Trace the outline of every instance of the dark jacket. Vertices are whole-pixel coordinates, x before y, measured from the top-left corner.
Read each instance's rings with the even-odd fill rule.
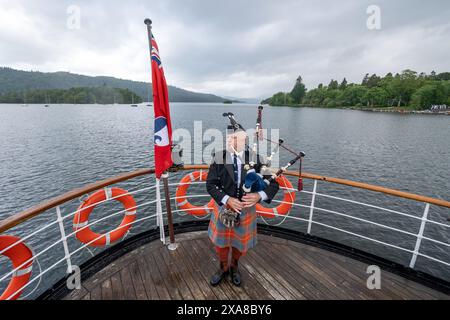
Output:
[[[214,155],[212,163],[210,167],[206,183],[207,192],[211,195],[218,205],[223,205],[221,201],[225,195],[232,197],[237,197],[235,183],[233,163],[230,153],[224,150],[218,152]],[[268,199],[264,202],[270,203],[278,191],[279,187],[278,182],[274,181],[269,184],[264,191],[267,195]],[[249,163],[250,155],[249,151],[244,152],[245,159],[242,159],[240,189],[241,194],[243,194],[242,189],[247,171],[245,168],[245,163]],[[257,163],[255,167],[256,172],[259,173],[262,166],[259,155],[257,158]],[[268,178],[271,176],[265,176]]]

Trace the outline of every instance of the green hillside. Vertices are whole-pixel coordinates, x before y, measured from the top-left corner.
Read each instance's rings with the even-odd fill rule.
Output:
[[[15,92],[21,92],[39,89],[64,89],[94,87],[106,87],[124,89],[128,89],[141,97],[143,101],[147,101],[148,99],[150,85],[147,83],[102,76],[93,77],[63,72],[47,73],[31,71],[22,71],[9,68],[0,67],[0,94]],[[222,102],[226,99],[210,94],[197,93],[185,90],[176,87],[168,86],[169,96],[170,102]],[[151,92],[150,88],[150,97],[152,97]]]

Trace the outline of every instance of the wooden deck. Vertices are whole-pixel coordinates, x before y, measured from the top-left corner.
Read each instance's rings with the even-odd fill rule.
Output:
[[[257,247],[240,260],[240,268],[243,280],[243,286],[238,288],[225,281],[215,288],[209,286],[209,278],[218,268],[218,262],[215,256],[213,247],[208,238],[206,232],[196,232],[176,236],[180,247],[175,251],[170,251],[158,241],[145,245],[123,256],[84,282],[81,290],[72,291],[65,299],[109,300],[114,299],[193,299],[197,300],[210,299],[278,299],[449,299],[449,296],[385,271],[381,272],[381,290],[370,290],[365,286],[368,277],[366,264],[314,247],[282,239],[260,235]]]

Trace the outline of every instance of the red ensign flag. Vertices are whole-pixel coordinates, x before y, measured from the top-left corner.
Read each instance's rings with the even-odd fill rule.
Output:
[[[151,38],[152,48],[151,55],[152,77],[153,99],[155,119],[154,122],[154,146],[155,172],[156,177],[160,180],[162,173],[172,166],[173,162],[171,157],[172,133],[169,103],[167,86],[161,61],[157,44],[152,34]]]

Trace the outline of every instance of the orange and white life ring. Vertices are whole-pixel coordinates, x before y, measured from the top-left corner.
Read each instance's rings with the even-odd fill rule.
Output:
[[[131,227],[136,217],[136,203],[132,195],[125,190],[114,187],[96,191],[96,192],[89,196],[87,200],[82,203],[74,217],[73,222],[73,229],[76,231],[75,235],[78,240],[93,247],[100,247],[108,245],[117,241],[126,235],[127,232]],[[115,229],[105,234],[100,234],[93,232],[89,227],[85,227],[89,224],[89,216],[98,203],[108,199],[113,199],[122,203],[125,209],[125,215],[119,226]]]
[[[185,176],[181,179],[180,184],[177,188],[176,193],[176,198],[177,206],[188,214],[196,216],[203,216],[208,214],[214,210],[215,202],[212,198],[207,205],[203,206],[195,206],[191,204],[188,200],[186,195],[188,189],[192,182],[197,181],[206,181],[208,173],[207,171],[195,171]]]
[[[5,256],[11,260],[14,269],[19,269],[14,272],[11,280],[3,293],[0,297],[0,300],[15,300],[19,298],[23,290],[23,288],[28,282],[31,276],[32,271],[33,257],[34,255],[32,250],[23,242],[18,243],[21,238],[5,235],[0,235],[0,252],[8,248],[10,248],[1,254]]]
[[[281,188],[284,188],[284,197],[282,203],[278,206],[274,208],[266,208],[259,204],[256,205],[256,212],[263,217],[269,218],[273,218],[280,215],[287,215],[292,208],[295,201],[296,193],[290,181],[284,176],[281,176],[276,180]]]

